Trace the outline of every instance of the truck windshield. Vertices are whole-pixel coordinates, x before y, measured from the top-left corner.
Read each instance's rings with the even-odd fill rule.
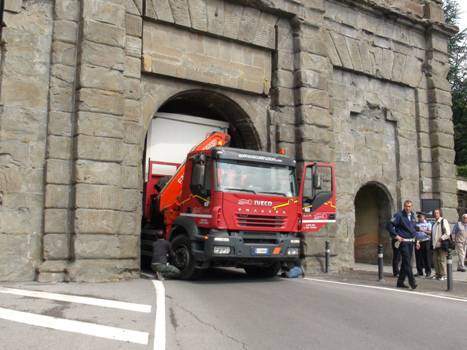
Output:
[[[296,196],[297,188],[295,174],[295,167],[279,166],[271,164],[265,164],[245,162],[221,161],[216,162],[216,190],[226,192],[242,192],[258,194],[264,194],[289,197]]]

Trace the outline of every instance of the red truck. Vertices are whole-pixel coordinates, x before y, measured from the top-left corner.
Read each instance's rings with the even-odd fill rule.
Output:
[[[166,239],[170,240],[175,254],[174,265],[181,269],[181,278],[188,279],[194,277],[200,270],[214,266],[227,266],[244,268],[249,275],[268,277],[276,275],[282,263],[295,261],[299,256],[300,240],[298,236],[299,232],[317,231],[326,224],[336,220],[335,174],[333,164],[309,163],[304,165],[300,186],[297,181],[295,160],[283,155],[265,152],[225,147],[230,137],[221,131],[211,134],[189,152],[184,163],[180,165],[169,181],[153,171],[158,161],[149,160],[149,171],[145,194],[146,201],[145,214],[146,228],[143,233],[159,228],[165,230]],[[143,241],[143,253],[150,254],[150,238]]]

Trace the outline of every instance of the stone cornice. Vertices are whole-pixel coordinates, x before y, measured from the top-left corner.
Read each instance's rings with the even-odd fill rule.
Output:
[[[357,7],[376,13],[380,14],[417,25],[421,25],[425,28],[441,33],[447,36],[451,36],[459,31],[458,27],[450,25],[440,22],[431,20],[428,18],[419,16],[411,12],[387,5],[382,4],[374,0],[323,0],[323,4],[327,1],[334,1]],[[301,17],[305,10],[313,10],[324,11],[323,7],[320,5],[321,1],[312,1],[313,5],[307,4],[305,0],[238,0],[234,2],[254,7],[266,12],[271,12],[285,17],[296,16]]]
[[[401,11],[401,9],[395,7],[385,6],[380,4],[373,0],[332,0],[334,1],[344,3],[353,6],[359,7],[373,12],[377,12],[385,15],[389,17],[392,16],[396,19],[401,19],[407,22],[415,24],[421,25],[427,29],[432,29],[430,30],[436,31],[448,36],[452,36],[459,31],[458,27],[450,25],[445,23],[433,21],[427,18],[418,16],[410,12],[406,11]]]

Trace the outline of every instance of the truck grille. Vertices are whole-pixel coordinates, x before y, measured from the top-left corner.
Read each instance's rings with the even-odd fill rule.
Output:
[[[245,244],[278,244],[281,242],[280,241],[276,236],[270,237],[262,237],[258,236],[250,237],[246,235],[247,236],[244,236],[243,240]]]
[[[281,228],[285,226],[286,222],[286,217],[282,216],[268,216],[258,215],[240,214],[236,214],[236,219],[238,226],[245,227],[264,227]]]

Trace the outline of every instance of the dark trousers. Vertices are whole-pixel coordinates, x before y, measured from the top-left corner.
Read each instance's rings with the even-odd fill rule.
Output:
[[[399,274],[399,269],[401,257],[399,249],[395,248],[394,244],[398,241],[396,239],[392,239],[392,248],[393,252],[392,261],[393,275],[395,276]]]
[[[420,249],[416,249],[415,251],[416,263],[417,271],[419,275],[423,275],[423,270],[425,270],[425,275],[430,275],[431,273],[432,254],[431,253],[431,240],[427,240],[427,241],[420,242]]]
[[[157,273],[161,273],[164,278],[177,278],[180,274],[180,270],[176,267],[172,265],[168,264],[158,263],[152,263],[151,266],[152,270]]]
[[[401,267],[399,275],[397,282],[397,285],[402,285],[404,282],[406,277],[408,277],[409,284],[415,284],[415,280],[413,275],[411,263],[412,257],[413,248],[414,244],[411,242],[401,242],[399,248],[402,264],[401,262]]]

